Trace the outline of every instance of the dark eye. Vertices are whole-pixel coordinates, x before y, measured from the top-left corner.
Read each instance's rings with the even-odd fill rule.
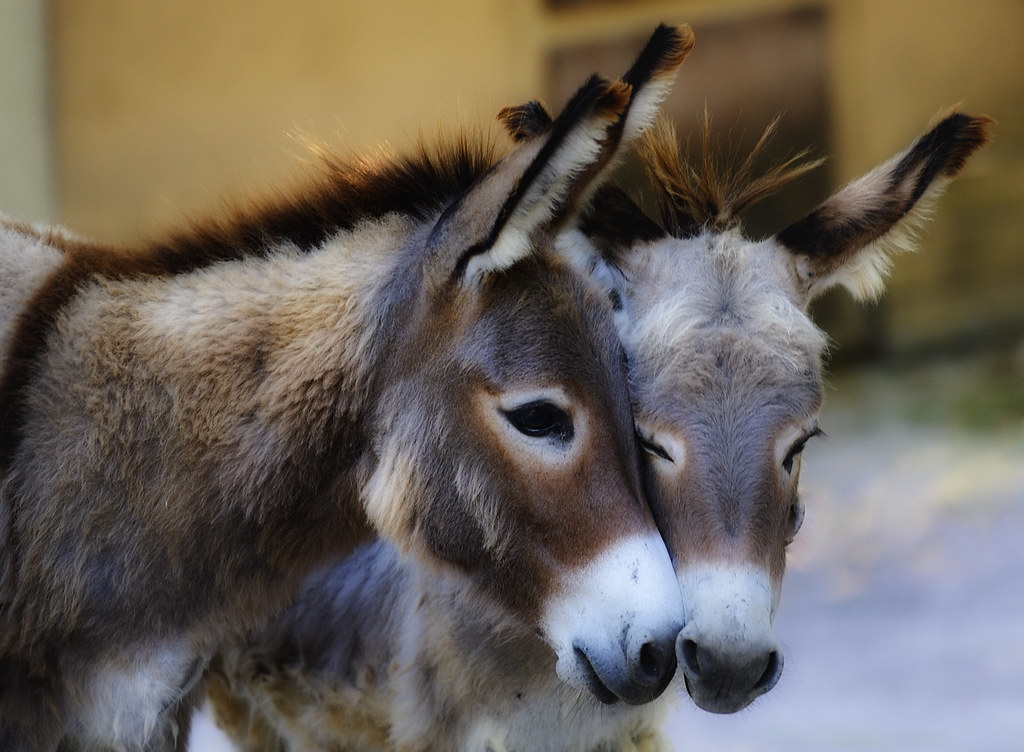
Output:
[[[793,542],[802,524],[804,517],[804,505],[799,501],[794,501],[790,507],[787,520],[785,538],[785,544],[787,545]]]
[[[573,424],[569,415],[561,409],[548,402],[536,401],[505,412],[505,416],[516,429],[525,435],[539,438],[550,437],[564,442],[570,440],[573,436]]]
[[[782,466],[787,474],[791,474],[793,470],[793,466],[796,459],[802,452],[807,442],[812,438],[823,434],[820,428],[815,427],[814,429],[794,443],[783,461]]]
[[[646,439],[643,435],[638,433],[637,436],[639,444],[645,451],[654,456],[673,463],[674,461],[664,448],[650,440]]]

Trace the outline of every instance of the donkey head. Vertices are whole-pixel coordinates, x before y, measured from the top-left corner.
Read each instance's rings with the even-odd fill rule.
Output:
[[[481,177],[422,234],[422,245],[406,255],[416,281],[395,292],[408,325],[394,339],[376,424],[375,459],[364,487],[365,508],[377,528],[424,560],[460,569],[485,596],[476,607],[495,601],[540,634],[556,651],[558,676],[605,701],[646,702],[663,691],[675,670],[675,638],[682,625],[682,606],[671,563],[642,493],[623,356],[606,296],[554,253],[553,238],[574,219],[582,196],[595,187],[639,103],[630,85],[594,77],[540,136],[523,135],[519,145]],[[666,46],[663,76],[683,61],[675,46]]]
[[[675,136],[665,127],[645,141],[645,160],[663,204],[664,232],[622,194],[603,188],[580,233],[566,233],[564,243],[581,249],[591,242],[604,258],[596,264],[619,307],[617,322],[629,361],[630,389],[637,429],[647,455],[645,484],[651,506],[673,557],[684,600],[687,620],[675,646],[687,689],[698,705],[713,712],[734,712],[773,687],[782,672],[782,653],[772,632],[788,548],[804,517],[797,489],[803,445],[817,433],[826,337],[807,316],[808,303],[831,285],[842,284],[860,299],[879,294],[891,253],[906,248],[911,233],[949,181],[959,173],[969,155],[988,140],[989,118],[952,114],[901,154],[844,188],[804,218],[769,239],[754,243],[741,235],[735,216],[748,204],[814,166],[790,160],[759,180],[749,180],[750,159],[732,176],[718,175],[710,157],[694,168],[680,160]]]

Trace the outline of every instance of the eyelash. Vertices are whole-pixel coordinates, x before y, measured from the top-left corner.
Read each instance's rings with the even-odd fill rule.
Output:
[[[788,473],[792,473],[793,465],[796,459],[803,450],[808,441],[817,436],[825,436],[824,432],[817,426],[814,429],[794,443],[787,454],[782,464],[783,469]]]
[[[673,458],[660,446],[644,438],[642,435],[638,434],[638,440],[642,448],[650,454],[674,464]]]

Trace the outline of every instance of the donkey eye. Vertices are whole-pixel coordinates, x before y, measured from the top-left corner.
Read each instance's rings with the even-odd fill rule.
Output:
[[[805,509],[801,501],[794,501],[790,507],[786,525],[785,542],[786,546],[792,543],[801,527],[803,522]]]
[[[664,448],[650,440],[645,438],[643,435],[638,433],[637,437],[641,447],[649,454],[658,458],[674,463],[672,458]]]
[[[796,441],[790,449],[783,461],[782,466],[787,474],[792,474],[794,462],[801,453],[809,440],[815,436],[824,435],[820,428],[816,427],[814,429]]]
[[[536,401],[504,412],[505,416],[516,429],[523,434],[531,437],[542,438],[550,437],[564,442],[570,440],[573,436],[573,421],[567,413],[550,402]]]

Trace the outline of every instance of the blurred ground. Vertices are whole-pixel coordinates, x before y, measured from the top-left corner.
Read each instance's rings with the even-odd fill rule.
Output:
[[[729,717],[706,714],[682,698],[667,725],[678,752],[1015,752],[1024,749],[1024,351],[916,366],[879,368],[833,377],[821,424],[828,436],[806,447],[801,487],[807,510],[802,532],[794,545],[776,630],[785,651],[785,672],[777,687],[747,710]],[[193,750],[221,749],[207,718],[201,718],[195,730]]]

